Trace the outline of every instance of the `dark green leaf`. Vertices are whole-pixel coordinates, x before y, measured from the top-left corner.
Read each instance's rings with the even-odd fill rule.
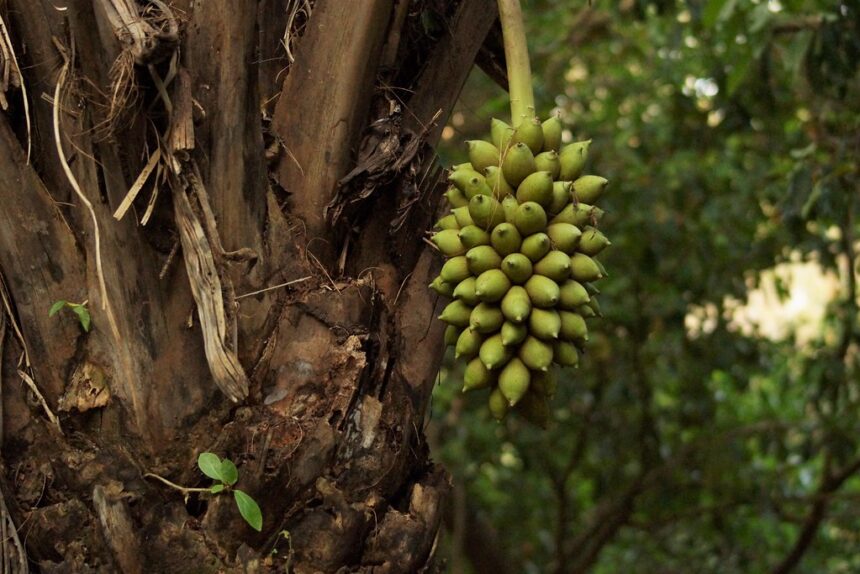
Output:
[[[263,520],[261,511],[256,501],[243,491],[234,489],[234,495],[240,514],[251,527],[258,531],[262,531],[262,522]]]
[[[66,301],[62,300],[58,300],[51,306],[49,312],[49,316],[53,316],[54,315],[65,306],[66,306]]]
[[[228,485],[234,485],[238,480],[238,470],[234,463],[230,460],[225,458],[221,462],[221,468],[220,470],[223,481]]]
[[[209,452],[203,452],[198,457],[198,466],[205,475],[215,480],[224,481],[221,471],[221,459],[216,454]]]
[[[225,489],[225,485],[224,484],[219,482],[220,483],[213,484],[210,488],[210,492],[214,493],[212,494],[217,494],[221,492]]]
[[[76,305],[71,307],[73,311],[78,317],[84,331],[89,332],[91,325],[91,317],[89,312],[84,306],[80,305]]]

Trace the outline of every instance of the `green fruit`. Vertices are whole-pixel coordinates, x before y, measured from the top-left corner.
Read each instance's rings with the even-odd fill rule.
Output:
[[[586,319],[592,318],[598,316],[591,304],[590,303],[579,306],[574,311],[579,314]],[[596,299],[593,299],[592,302],[596,303]]]
[[[542,429],[547,429],[551,418],[551,414],[549,406],[545,397],[535,392],[527,392],[522,398],[516,406],[516,412],[530,423]]]
[[[529,295],[530,299],[535,307],[546,308],[554,307],[558,303],[560,296],[560,290],[557,283],[550,279],[541,275],[532,275],[525,284],[525,288]]]
[[[602,276],[601,278],[604,277],[608,277],[609,275],[607,271],[603,265],[599,260],[595,259],[593,259],[594,262],[597,266]]]
[[[573,188],[574,194],[578,201],[592,204],[601,197],[609,181],[602,177],[594,175],[585,175],[573,181]]]
[[[454,208],[464,207],[468,205],[468,200],[465,195],[465,194],[455,187],[451,187],[446,191],[445,196],[449,204]]]
[[[455,217],[451,214],[445,216],[438,220],[434,226],[434,229],[441,230],[458,230],[460,229]]]
[[[591,301],[583,308],[592,310],[593,315],[590,316],[595,316],[602,317],[603,315],[601,310],[600,305],[596,297],[591,299]]]
[[[468,268],[471,274],[477,276],[490,269],[499,269],[502,259],[490,245],[481,245],[468,250],[465,256],[467,260]]]
[[[533,154],[537,154],[541,152],[544,143],[543,138],[543,132],[540,121],[536,118],[525,118],[519,124],[514,131],[511,140],[513,144],[522,143],[528,146]]]
[[[500,330],[500,334],[503,344],[507,346],[510,346],[518,344],[524,340],[528,334],[529,330],[527,324],[517,324],[509,321],[505,321]]]
[[[459,283],[453,291],[453,296],[458,299],[462,300],[469,305],[477,305],[479,302],[475,292],[476,286],[475,287],[476,281],[475,277],[470,276]]]
[[[469,213],[468,202],[467,205],[462,207],[458,207],[451,210],[461,228],[463,228],[470,225],[474,225],[474,222],[471,217]]]
[[[506,197],[501,201],[505,217],[505,222],[513,224],[516,212],[519,206],[519,204],[514,196],[512,195]]]
[[[493,380],[493,376],[480,360],[477,356],[468,363],[464,372],[464,381],[463,392],[471,391],[489,387]]]
[[[511,282],[518,285],[526,282],[533,273],[533,267],[531,262],[526,256],[521,253],[512,253],[503,259],[501,267],[502,271],[507,275]]]
[[[593,296],[595,295],[599,295],[601,291],[600,290],[597,286],[592,283],[584,283],[583,285],[589,295]]]
[[[545,211],[538,203],[529,201],[520,205],[515,213],[514,222],[517,228],[523,236],[527,236],[544,231],[547,225],[547,217]]]
[[[474,186],[475,184],[473,180],[477,180],[478,183],[483,182],[484,178],[478,171],[473,168],[462,168],[450,173],[447,180],[452,183],[456,188],[465,194],[466,192],[467,186]]]
[[[548,225],[546,233],[549,237],[554,248],[569,255],[573,254],[576,250],[581,240],[582,233],[579,228],[571,224],[565,223],[555,223]]]
[[[517,404],[523,397],[528,390],[531,376],[529,370],[523,362],[523,361],[517,358],[513,358],[508,361],[507,365],[501,370],[498,380],[498,388],[506,399],[511,407]]]
[[[539,204],[543,207],[547,207],[552,203],[553,184],[552,175],[547,171],[538,171],[526,177],[520,184],[517,189],[516,195],[517,201],[521,204],[528,202],[535,202]]]
[[[534,273],[540,275],[547,277],[558,283],[565,281],[570,276],[571,264],[571,257],[561,251],[552,250],[540,260],[534,264]]]
[[[482,334],[489,334],[498,331],[501,327],[504,321],[504,317],[498,306],[491,305],[484,303],[479,303],[472,311],[468,324],[470,328]]]
[[[467,225],[460,230],[459,237],[463,245],[468,249],[470,249],[482,245],[488,245],[490,242],[490,235],[483,229],[475,225]]]
[[[536,167],[538,171],[548,171],[553,179],[557,179],[560,172],[560,164],[558,155],[556,151],[545,151],[535,156]]]
[[[559,179],[567,181],[571,181],[577,178],[581,173],[585,165],[588,155],[588,150],[591,144],[591,140],[570,143],[559,152],[560,170]]]
[[[498,225],[494,228],[490,236],[490,240],[491,244],[498,254],[503,257],[519,251],[522,243],[522,238],[516,227],[512,224],[506,222]]]
[[[460,329],[453,325],[448,325],[445,330],[444,335],[444,340],[445,346],[450,346],[455,345],[461,333],[461,329]]]
[[[511,287],[511,282],[503,271],[499,269],[491,269],[482,273],[477,277],[475,293],[480,300],[487,303],[491,303],[500,301]]]
[[[558,117],[553,116],[542,122],[542,129],[544,138],[543,149],[544,151],[552,150],[559,151],[561,144],[563,126]]]
[[[469,204],[469,214],[476,225],[485,229],[488,229],[504,222],[504,212],[499,202],[490,195],[478,195],[471,198]]]
[[[511,358],[511,350],[503,344],[500,334],[496,334],[486,339],[482,344],[479,351],[479,357],[482,362],[490,371],[504,366]]]
[[[453,296],[454,284],[444,281],[441,276],[437,276],[428,286],[438,294],[445,297],[449,297],[449,298]]]
[[[433,242],[445,256],[450,257],[464,254],[466,249],[463,245],[459,237],[459,231],[452,229],[447,229],[434,234],[431,238]]]
[[[590,296],[583,285],[577,281],[571,279],[560,285],[560,295],[559,306],[563,309],[571,311],[582,305],[586,304],[590,300]]]
[[[488,401],[488,408],[492,416],[498,421],[502,421],[505,417],[509,409],[508,401],[497,387],[490,393]]]
[[[456,256],[446,261],[441,270],[439,276],[445,282],[452,284],[451,291],[461,281],[468,277],[471,273],[469,270],[468,259],[464,256]]]
[[[479,172],[483,172],[487,167],[499,165],[500,155],[499,149],[490,142],[479,140],[466,141],[468,148],[468,154],[474,169]]]
[[[574,344],[566,341],[561,340],[554,343],[554,361],[561,366],[566,367],[574,367],[578,365],[579,361],[579,354]]]
[[[558,338],[561,328],[561,319],[557,311],[550,309],[534,308],[529,318],[529,328],[531,334],[543,340],[552,340]]]
[[[521,253],[525,255],[530,261],[535,262],[543,258],[551,249],[551,241],[548,235],[544,233],[537,233],[524,238],[521,248]]]
[[[472,307],[459,300],[454,300],[444,308],[439,318],[450,325],[463,328],[469,325],[470,317],[473,311]]]
[[[526,289],[520,286],[512,286],[504,296],[501,303],[501,310],[506,319],[511,322],[517,324],[523,323],[528,317],[532,309],[532,304]]]
[[[548,214],[555,215],[562,211],[572,200],[570,191],[572,186],[572,182],[556,181],[553,184],[553,195],[552,200],[547,210]]]
[[[514,131],[512,126],[505,122],[494,118],[491,121],[491,139],[495,147],[503,152],[505,151],[509,144]]]
[[[559,313],[560,319],[560,333],[562,340],[571,342],[588,340],[588,330],[584,318],[579,314],[567,311],[562,311]]]
[[[515,193],[515,191],[507,182],[502,175],[501,168],[495,166],[491,166],[485,169],[485,181],[492,191],[495,198],[500,201],[506,197]]]
[[[531,390],[533,390],[547,398],[551,398],[555,395],[557,388],[557,383],[556,370],[552,370],[533,372],[531,380]]]
[[[528,368],[538,371],[547,371],[552,362],[553,356],[553,349],[551,345],[531,335],[529,335],[520,347],[518,356]]]
[[[456,171],[460,169],[473,169],[471,162],[465,162],[467,163],[462,163],[453,165],[450,169],[451,172]]]
[[[592,225],[601,219],[605,212],[601,208],[582,203],[574,204],[569,204],[560,212],[554,217],[551,223],[569,223],[581,228],[591,224]]]
[[[587,282],[599,280],[605,276],[596,260],[582,253],[575,253],[571,258],[571,277],[576,280],[582,282]]]
[[[589,256],[595,256],[612,243],[597,229],[588,225],[583,231],[582,239],[580,240],[579,251]]]
[[[468,360],[477,355],[484,338],[480,333],[471,329],[464,329],[456,341],[455,354],[455,358],[463,357]]]
[[[503,160],[501,167],[505,180],[512,186],[516,187],[529,175],[535,172],[537,168],[535,163],[534,156],[528,146],[523,143],[518,143],[508,148],[506,153],[504,153]]]

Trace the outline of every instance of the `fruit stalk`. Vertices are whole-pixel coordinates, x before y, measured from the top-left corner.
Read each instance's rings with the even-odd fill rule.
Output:
[[[523,16],[519,0],[498,0],[499,15],[503,33],[503,38],[507,68],[512,119],[511,126],[517,128],[524,119],[535,117],[535,106],[531,72]]]

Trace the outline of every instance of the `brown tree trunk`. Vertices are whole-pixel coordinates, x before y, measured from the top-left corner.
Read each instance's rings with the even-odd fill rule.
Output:
[[[2,562],[18,572],[24,545],[31,572],[430,572],[448,478],[429,458],[422,427],[442,348],[437,302],[426,287],[439,260],[421,242],[438,203],[440,175],[432,149],[494,18],[494,0],[375,0],[5,0],[0,65],[8,108],[0,116],[0,258],[3,282],[2,361],[2,530],[17,526],[21,542],[3,535]],[[238,464],[241,488],[257,499],[265,516],[261,534],[244,524],[229,496],[184,495],[147,475],[153,473],[190,488],[211,484],[196,468],[196,456],[210,450]],[[94,326],[86,333],[68,309],[50,318],[47,310],[58,300],[87,304]]]

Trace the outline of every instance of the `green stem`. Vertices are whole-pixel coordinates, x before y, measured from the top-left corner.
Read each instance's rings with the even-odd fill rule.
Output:
[[[524,118],[531,118],[535,116],[535,108],[530,65],[523,16],[519,0],[498,0],[499,15],[502,28],[507,68],[512,119],[513,128],[517,128]]]
[[[153,478],[181,492],[183,496],[187,496],[191,493],[195,492],[206,493],[211,493],[210,488],[185,487],[177,484],[159,475],[152,473],[147,473],[143,475],[146,478]]]

